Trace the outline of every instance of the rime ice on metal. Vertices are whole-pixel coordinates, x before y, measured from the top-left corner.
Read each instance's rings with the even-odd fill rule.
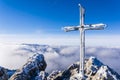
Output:
[[[77,26],[68,26],[63,28],[65,32],[74,31],[79,30],[80,32],[80,63],[79,72],[78,72],[80,77],[83,79],[84,79],[84,65],[85,51],[85,31],[88,30],[101,30],[105,28],[106,26],[107,25],[102,23],[96,24],[85,25],[84,22],[85,10],[79,3],[80,15],[80,24]]]

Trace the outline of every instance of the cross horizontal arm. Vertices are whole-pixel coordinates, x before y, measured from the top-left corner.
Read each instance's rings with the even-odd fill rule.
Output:
[[[88,25],[84,25],[84,29],[87,30],[101,30],[105,28],[106,26],[106,24],[100,23],[98,24],[94,24]]]
[[[63,30],[66,32],[79,30],[80,27],[78,26],[66,26],[68,27],[64,27]]]
[[[65,32],[75,31],[81,29],[79,28],[83,28],[85,30],[103,30],[106,26],[106,24],[100,23],[98,24],[96,24],[84,25],[84,27],[78,26],[69,26],[62,28]]]

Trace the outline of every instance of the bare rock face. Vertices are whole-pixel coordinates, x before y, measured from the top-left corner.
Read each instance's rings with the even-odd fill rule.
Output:
[[[120,75],[110,68],[102,63],[97,59],[94,57],[90,57],[90,58],[85,60],[85,69],[84,67],[85,76],[84,80],[120,80]],[[51,73],[48,77],[48,80],[82,80],[79,75],[78,73],[79,67],[79,62],[73,64],[64,71],[60,72],[59,71]]]
[[[27,63],[20,69],[19,69],[11,76],[10,80],[36,80],[34,78],[39,75],[37,74],[40,73],[40,72],[45,70],[47,65],[44,59],[44,56],[41,54],[36,54],[34,55],[28,59]]]
[[[8,80],[8,77],[6,69],[2,67],[0,67],[0,80]]]
[[[47,80],[54,80],[58,77],[62,75],[61,73],[63,72],[60,71],[53,71],[47,78]]]
[[[15,70],[10,70],[6,68],[0,66],[0,80],[8,80],[11,76],[12,75],[14,74]]]
[[[47,73],[45,71],[41,71],[38,76],[36,76],[35,80],[47,80],[47,75],[46,77]]]

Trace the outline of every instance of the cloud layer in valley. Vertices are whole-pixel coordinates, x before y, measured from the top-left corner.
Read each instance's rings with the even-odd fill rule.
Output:
[[[41,45],[43,46],[35,44],[33,45],[29,44],[25,44],[23,45],[0,45],[0,66],[1,66],[12,69],[16,69],[22,67],[22,66],[27,60],[27,59],[35,53],[40,53],[44,54],[45,58],[46,61],[48,66],[47,67],[46,71],[50,73],[51,71],[56,70],[62,70],[66,69],[69,65],[77,61],[79,61],[79,47],[77,46],[55,46]],[[111,67],[112,68],[120,74],[120,68],[119,70],[120,64],[119,66],[120,56],[120,48],[118,47],[119,48],[102,47],[87,47],[86,50],[86,56],[87,58],[91,56],[95,56],[96,57],[105,64]]]

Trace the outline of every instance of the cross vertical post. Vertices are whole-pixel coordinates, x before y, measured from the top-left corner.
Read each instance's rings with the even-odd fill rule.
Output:
[[[85,36],[84,23],[84,9],[79,3],[80,15],[80,21],[79,19],[80,23],[80,27],[82,28],[79,28],[80,34],[80,60],[79,69],[78,73],[79,73],[81,77],[84,77],[84,64],[85,50]]]

